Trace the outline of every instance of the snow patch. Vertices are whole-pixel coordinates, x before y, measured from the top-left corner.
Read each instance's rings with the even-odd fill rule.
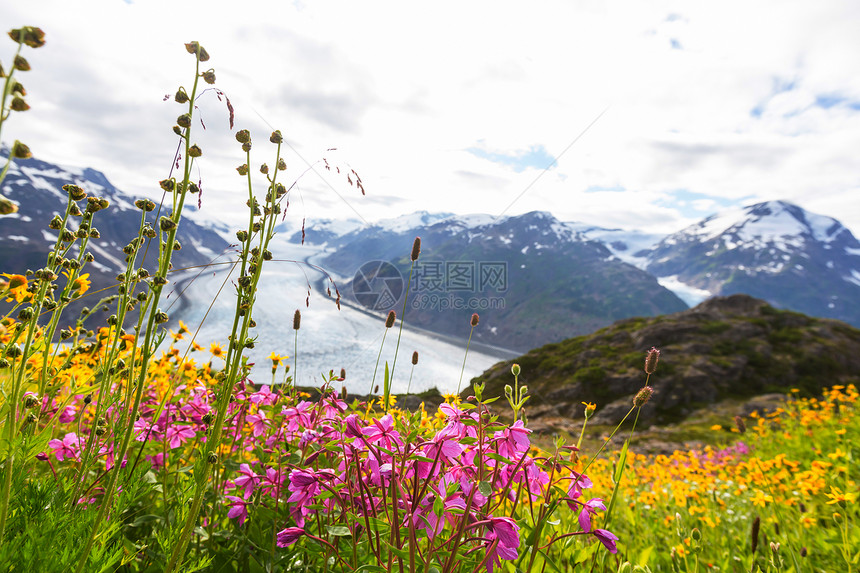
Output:
[[[677,275],[671,275],[673,276],[657,277],[658,283],[665,288],[671,291],[683,301],[691,307],[697,305],[706,299],[714,295],[709,291],[689,285],[680,281]]]

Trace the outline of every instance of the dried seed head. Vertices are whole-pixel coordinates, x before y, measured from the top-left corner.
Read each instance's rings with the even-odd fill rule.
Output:
[[[470,324],[473,328],[477,326],[479,322],[479,316],[477,313],[473,313],[470,320]]]
[[[646,357],[644,370],[648,375],[653,374],[656,369],[660,354],[660,350],[653,347],[648,351],[648,353]]]
[[[385,326],[387,328],[391,328],[394,324],[396,319],[396,315],[395,311],[391,310],[388,314],[386,319]]]
[[[202,156],[202,151],[200,147],[195,144],[190,147],[188,151],[188,155],[193,158],[199,157]]]
[[[300,310],[297,309],[294,314],[293,321],[293,328],[294,330],[298,330],[300,329],[301,321],[301,315]]]
[[[412,357],[412,364],[417,366],[419,357],[418,351],[414,351]]]
[[[191,126],[191,115],[187,113],[181,115],[177,118],[176,122],[179,126],[183,128],[187,128]]]
[[[411,261],[416,261],[419,257],[421,245],[421,241],[420,237],[416,237],[414,240],[412,249],[411,254]]]
[[[236,168],[236,169],[240,176],[244,176],[248,174],[249,172],[249,168],[248,164],[243,164]]]
[[[277,144],[279,144],[283,142],[283,137],[280,131],[281,130],[277,130],[273,131],[270,137],[270,142]]]
[[[741,434],[744,434],[746,430],[746,426],[744,421],[742,417],[740,415],[736,415],[733,419],[738,430]]]
[[[188,53],[198,56],[199,61],[204,62],[209,60],[209,56],[206,50],[196,41],[193,41],[184,45]]]
[[[210,69],[206,71],[201,74],[203,78],[206,83],[211,85],[215,83],[216,79],[216,77],[214,72],[215,71]]]
[[[758,544],[759,540],[760,522],[760,517],[756,516],[752,523],[751,530],[751,553],[755,554]]]
[[[277,168],[278,170],[283,171],[287,169],[287,166],[285,160],[281,157],[278,161]]]
[[[649,401],[653,394],[653,388],[650,386],[644,386],[635,396],[632,404],[636,407],[641,407]]]
[[[344,380],[346,376],[346,372],[345,368],[341,368],[339,378],[340,380]],[[346,393],[345,388],[344,386],[342,393],[342,395],[345,395]]]
[[[249,130],[243,129],[236,132],[235,136],[236,140],[240,143],[248,143],[251,139]]]
[[[188,102],[189,98],[187,94],[183,88],[179,88],[174,97],[174,100],[178,103],[183,104]]]

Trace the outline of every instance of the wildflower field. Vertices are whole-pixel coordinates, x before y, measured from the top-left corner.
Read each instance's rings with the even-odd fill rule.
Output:
[[[290,190],[278,130],[267,137],[273,167],[261,166],[269,185],[257,196],[250,175],[252,139],[248,130],[235,132],[245,162],[238,166],[239,187],[247,190],[248,227],[236,232],[235,319],[223,341],[196,341],[186,324],[168,332],[169,317],[159,306],[171,276],[171,257],[187,196],[199,191],[190,174],[204,151],[193,142],[195,103],[216,80],[205,49],[194,41],[184,46],[195,66],[192,85],[176,90],[179,175],[160,181],[165,201],[139,200],[140,224],[123,249],[127,267],[111,293],[112,312],[103,326],[63,312],[72,301],[92,295],[87,267],[95,259],[86,246],[109,203],[70,183],[66,213],[45,223],[58,237],[39,270],[6,269],[0,292],[7,305],[0,328],[0,561],[9,571],[363,571],[367,572],[662,571],[857,571],[860,554],[857,501],[857,387],[836,385],[817,397],[792,396],[776,411],[725,421],[734,431],[714,428],[718,446],[664,456],[643,456],[628,448],[640,411],[659,380],[659,349],[643,352],[643,386],[625,418],[598,452],[557,439],[551,447],[535,448],[525,416],[528,395],[515,364],[505,396],[488,396],[481,385],[447,399],[436,411],[395,409],[387,364],[380,395],[360,400],[347,395],[339,375],[330,372],[314,397],[293,386],[288,359],[272,352],[271,380],[250,380],[244,350],[254,346],[255,293],[265,263],[273,258],[268,246]],[[19,48],[12,65],[3,75],[2,119],[26,108],[25,91],[13,76],[30,68],[20,52],[44,44],[43,31],[28,26],[8,33]],[[503,423],[487,406],[501,399],[511,405],[512,421]],[[146,248],[159,252],[156,269],[142,268],[137,260]],[[8,161],[30,157],[29,147],[16,141]],[[348,181],[363,193],[362,181],[353,170]],[[413,263],[421,254],[417,238],[410,254]],[[297,311],[292,334],[300,336],[300,315]],[[582,432],[595,408],[589,404]]]

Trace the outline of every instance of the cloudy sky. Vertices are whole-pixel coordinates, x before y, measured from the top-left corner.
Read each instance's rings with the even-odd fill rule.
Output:
[[[418,210],[500,215],[547,209],[561,219],[669,233],[727,206],[784,198],[815,212],[836,217],[858,234],[860,223],[860,4],[855,0],[642,2],[638,1],[437,2],[92,0],[73,4],[65,0],[2,3],[0,19],[7,28],[33,24],[46,31],[47,46],[24,52],[34,69],[18,77],[27,89],[31,111],[13,116],[1,133],[5,144],[20,138],[43,160],[101,170],[120,188],[137,194],[152,193],[169,171],[177,141],[170,128],[182,109],[164,96],[192,83],[193,60],[182,44],[197,39],[209,51],[219,87],[235,106],[237,128],[249,128],[254,138],[253,163],[274,162],[267,134],[276,127],[286,135],[290,178],[303,174],[291,200],[292,218],[360,217],[368,222]],[[244,156],[228,131],[226,106],[210,91],[198,102],[206,128],[195,135],[205,154],[198,165],[204,188],[203,210],[231,221],[242,210],[245,190],[234,170]],[[367,197],[318,162],[322,158],[361,174]],[[0,56],[6,69],[15,44],[0,38]]]

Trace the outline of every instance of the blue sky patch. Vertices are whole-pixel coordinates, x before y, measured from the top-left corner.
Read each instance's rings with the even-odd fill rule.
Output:
[[[477,147],[472,147],[465,150],[477,157],[510,167],[517,173],[521,172],[528,168],[545,169],[555,164],[555,159],[546,149],[542,144],[529,147],[526,151],[522,151],[511,153],[506,153],[490,152]]]
[[[682,216],[690,218],[702,218],[726,208],[745,204],[751,197],[732,199],[695,192],[685,189],[677,189],[668,192],[668,197],[656,202],[661,206],[677,210]]]
[[[760,102],[750,111],[750,115],[756,118],[760,118],[764,110],[771,99],[778,94],[794,90],[797,86],[796,80],[787,80],[783,78],[775,77],[772,80],[772,87],[771,94]]]

